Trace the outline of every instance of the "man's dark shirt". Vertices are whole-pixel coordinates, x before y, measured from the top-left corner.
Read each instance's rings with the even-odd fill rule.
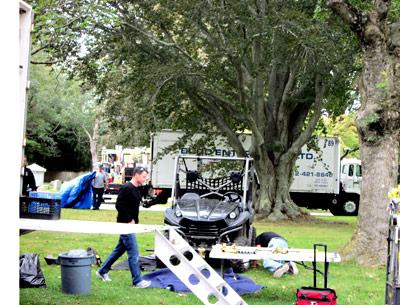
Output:
[[[126,182],[122,187],[119,192],[116,203],[116,208],[118,212],[117,218],[117,222],[122,223],[129,223],[133,219],[137,225],[140,222],[138,217],[139,213],[139,205],[141,201],[141,194],[139,188],[135,187],[131,182]]]
[[[276,233],[272,232],[265,232],[256,237],[256,245],[260,245],[262,247],[268,247],[268,245],[271,239],[276,237],[284,239],[283,237]]]
[[[36,191],[37,189],[35,180],[34,176],[32,172],[29,168],[25,167],[24,168],[24,173],[22,187],[22,195],[27,195],[27,190],[29,189],[32,191]]]

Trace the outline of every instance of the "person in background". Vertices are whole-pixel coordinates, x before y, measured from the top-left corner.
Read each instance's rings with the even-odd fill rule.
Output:
[[[37,189],[35,178],[32,172],[27,166],[28,164],[27,158],[24,154],[22,162],[23,170],[22,175],[23,173],[22,191],[22,195],[24,196],[28,196],[30,191],[36,191]]]
[[[103,165],[101,163],[98,167],[98,171],[96,171],[96,175],[92,182],[93,198],[92,204],[93,208],[93,210],[99,210],[100,206],[103,201],[103,197],[105,185],[109,184],[108,183],[107,176],[103,169]]]
[[[151,285],[151,281],[147,281],[142,279],[139,261],[139,252],[135,233],[120,235],[118,242],[112,253],[108,257],[96,273],[96,277],[100,278],[105,282],[111,281],[109,274],[112,265],[116,261],[126,252],[128,256],[128,262],[132,277],[132,286],[139,288],[146,288]],[[116,203],[117,215],[117,222],[120,223],[139,224],[139,207],[142,197],[139,188],[146,181],[148,174],[148,170],[141,166],[133,168],[133,176],[131,180],[123,185],[119,192]]]
[[[294,275],[298,274],[298,269],[296,263],[292,262],[286,263],[283,261],[277,261],[270,259],[263,259],[263,267],[272,273],[274,277],[280,278],[285,274],[290,274]],[[274,232],[265,232],[256,237],[256,246],[266,247],[269,248],[273,248],[288,249],[288,243],[283,237],[278,234]]]

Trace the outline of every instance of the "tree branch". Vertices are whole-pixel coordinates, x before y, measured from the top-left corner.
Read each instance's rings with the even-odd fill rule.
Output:
[[[86,135],[88,136],[89,140],[90,141],[94,140],[92,138],[92,136],[84,126],[82,126],[82,128]]]
[[[265,126],[265,121],[266,117],[264,99],[264,80],[261,73],[262,69],[262,63],[264,56],[264,52],[261,37],[253,40],[253,52],[252,56],[253,66],[255,67],[254,76],[253,86],[252,91],[252,98],[255,105],[254,112],[255,110],[254,117],[256,118],[256,122],[257,126]],[[258,12],[256,29],[257,28],[259,32],[262,32],[264,22],[265,10],[265,1],[259,1],[256,3]],[[260,132],[263,134],[263,131]]]
[[[44,49],[45,49],[51,45],[50,43],[47,44],[31,52],[31,56],[35,55],[36,54]]]
[[[54,61],[44,62],[32,61],[31,59],[30,63],[32,64],[45,65],[51,65],[59,63],[59,61]]]
[[[156,43],[163,46],[175,48],[177,50],[183,55],[191,61],[202,67],[202,66],[205,66],[200,62],[195,59],[182,48],[177,44],[174,42],[166,42],[157,38],[152,34],[148,32],[141,27],[139,27],[123,19],[122,24],[123,24],[131,28],[140,33],[144,36]]]
[[[170,80],[174,79],[175,76],[171,76],[160,82],[158,84],[155,91],[149,99],[149,103],[152,104],[153,104],[159,93],[164,85],[168,83]]]
[[[203,93],[205,97],[208,101],[213,102],[215,105],[220,107],[224,111],[228,113],[233,117],[235,117],[240,120],[245,120],[245,117],[242,115],[240,113],[235,107],[224,99],[218,96],[212,92],[211,91],[205,90]]]
[[[365,16],[364,12],[358,9],[346,0],[326,0],[325,2],[328,7],[336,14],[347,24],[348,24],[355,33],[361,38],[364,30],[364,25],[367,20],[366,16]]]
[[[229,143],[239,156],[243,157],[247,155],[247,154],[242,144],[238,138],[235,131],[231,129],[225,120],[222,113],[211,103],[207,103],[207,100],[203,99],[201,96],[194,92],[194,90],[189,89],[185,89],[185,92],[189,98],[193,103],[198,110],[202,113],[211,121],[216,125],[227,138]]]
[[[305,145],[310,138],[317,124],[321,114],[323,96],[325,89],[322,83],[320,75],[316,75],[315,80],[315,100],[314,111],[307,125],[303,131],[292,144],[291,146],[285,155],[287,155],[290,157],[297,156],[299,151],[303,145]]]
[[[375,10],[378,14],[380,20],[382,20],[386,18],[390,8],[391,2],[390,0],[379,0],[375,1]]]
[[[228,58],[232,65],[236,67],[240,64],[238,60],[236,60],[234,55],[233,54],[232,50],[229,49],[226,43],[226,39],[223,35],[222,31],[218,22],[216,22],[216,24],[215,28],[218,29],[218,38],[213,37],[213,36],[208,30],[204,23],[202,22],[201,21],[200,17],[196,20],[195,24],[201,33],[213,47],[220,51],[224,54],[226,54]]]
[[[289,93],[293,88],[295,81],[295,77],[297,69],[292,65],[289,69],[284,80],[286,81],[283,88],[282,95],[280,98],[280,101],[277,106],[276,123],[276,127],[280,136],[280,140],[281,144],[286,146],[288,137],[289,120],[288,113],[288,99]]]

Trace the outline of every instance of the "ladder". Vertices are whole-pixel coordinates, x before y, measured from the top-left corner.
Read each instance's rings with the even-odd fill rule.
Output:
[[[248,305],[224,280],[178,233],[171,228],[165,232],[169,233],[169,239],[164,236],[160,230],[155,230],[155,255],[183,282],[205,305]]]

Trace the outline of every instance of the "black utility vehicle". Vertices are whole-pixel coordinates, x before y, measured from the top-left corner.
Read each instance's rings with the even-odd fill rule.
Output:
[[[175,169],[174,173],[175,181],[172,191],[172,206],[165,211],[164,222],[169,225],[176,226],[176,231],[180,233],[194,249],[201,253],[204,252],[206,260],[212,245],[219,243],[235,244],[241,246],[255,246],[256,230],[252,225],[254,216],[254,211],[252,207],[252,185],[255,180],[252,158],[198,156],[180,155],[175,158]],[[235,272],[243,272],[247,270],[250,262],[233,260],[231,264]]]

